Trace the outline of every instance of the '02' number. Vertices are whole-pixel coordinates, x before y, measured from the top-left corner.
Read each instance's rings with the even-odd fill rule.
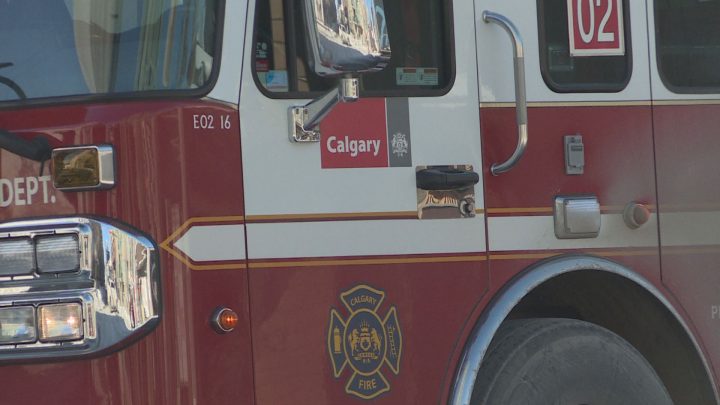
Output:
[[[576,8],[578,25],[579,25],[580,34],[583,41],[588,44],[592,42],[594,38],[596,26],[595,23],[595,9],[602,6],[603,0],[587,0],[589,7],[589,30],[586,31],[586,28],[584,24],[583,13],[582,0],[577,0]],[[607,8],[598,28],[598,42],[615,42],[615,34],[612,32],[606,32],[606,26],[613,12],[613,0],[605,0],[607,3]]]

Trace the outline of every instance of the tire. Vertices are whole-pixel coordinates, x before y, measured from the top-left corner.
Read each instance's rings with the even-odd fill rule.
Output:
[[[472,405],[663,405],[673,403],[662,382],[650,365],[638,351],[622,338],[608,330],[593,324],[576,320],[540,318],[507,321],[501,327],[491,343],[482,364],[471,400]]]

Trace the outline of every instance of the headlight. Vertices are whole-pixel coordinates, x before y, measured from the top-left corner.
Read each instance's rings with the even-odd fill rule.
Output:
[[[77,235],[66,235],[44,236],[36,238],[36,249],[37,267],[39,273],[53,273],[70,272],[79,270],[80,260],[80,252],[78,239]]]
[[[9,238],[0,241],[0,276],[11,276],[28,275],[33,273],[34,265],[33,259],[34,253],[33,241],[29,238]]]
[[[160,315],[159,272],[154,244],[146,237],[129,227],[93,218],[75,217],[19,221],[0,224],[0,363],[28,360],[74,358],[115,350],[149,332],[158,324]]]
[[[39,328],[39,337],[41,342],[53,342],[77,340],[82,338],[83,334],[83,322],[81,305],[77,303],[64,303],[62,304],[42,305],[38,308]]]
[[[32,343],[36,341],[35,307],[29,306],[20,306],[0,309],[0,344],[11,344]]]

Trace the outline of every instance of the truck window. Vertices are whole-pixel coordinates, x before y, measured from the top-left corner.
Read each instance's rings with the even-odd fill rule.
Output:
[[[441,0],[398,0],[384,2],[385,15],[378,11],[377,19],[384,34],[383,39],[389,40],[392,50],[391,63],[381,72],[364,75],[361,80],[361,92],[366,95],[385,96],[430,96],[443,94],[450,87],[454,73],[451,60],[452,50],[452,37],[450,23],[451,12],[449,2]],[[318,77],[309,69],[306,46],[306,33],[302,3],[294,0],[258,0],[256,7],[254,42],[256,47],[253,66],[254,76],[258,86],[270,98],[304,98],[331,89],[337,80]],[[341,34],[348,29],[347,18],[344,13],[345,5],[354,0],[325,0],[323,9],[326,21],[338,21],[331,28]]]
[[[160,0],[88,1],[66,0],[49,1],[3,0],[0,13],[0,103],[22,99],[34,99],[71,96],[108,95],[175,90],[187,90],[200,89],[208,83],[212,75],[215,46],[218,0]]]
[[[655,0],[656,46],[658,68],[664,84],[672,91],[678,93],[715,93],[720,92],[720,23],[720,0],[696,0],[690,1],[668,0]]]
[[[585,55],[571,56],[569,35],[568,0],[538,0],[538,17],[540,60],[542,76],[547,86],[552,90],[559,93],[580,92],[619,92],[625,88],[631,77],[632,67],[630,40],[630,21],[627,0],[622,0],[624,31],[624,55]],[[598,26],[593,29],[598,32],[609,6],[617,4],[614,0],[604,0],[597,9],[594,20]],[[575,3],[575,13],[573,17],[577,18],[577,7],[581,8],[581,15],[584,19],[585,29],[592,32],[593,28],[589,27],[587,6],[596,2],[583,0]]]

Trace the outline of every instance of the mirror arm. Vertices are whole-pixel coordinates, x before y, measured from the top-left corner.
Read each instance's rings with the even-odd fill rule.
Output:
[[[320,133],[319,124],[332,110],[339,103],[353,102],[359,99],[359,82],[357,78],[342,78],[338,86],[323,96],[308,103],[302,106],[295,106],[290,108],[289,120],[290,124],[290,140],[293,142],[320,142]]]

